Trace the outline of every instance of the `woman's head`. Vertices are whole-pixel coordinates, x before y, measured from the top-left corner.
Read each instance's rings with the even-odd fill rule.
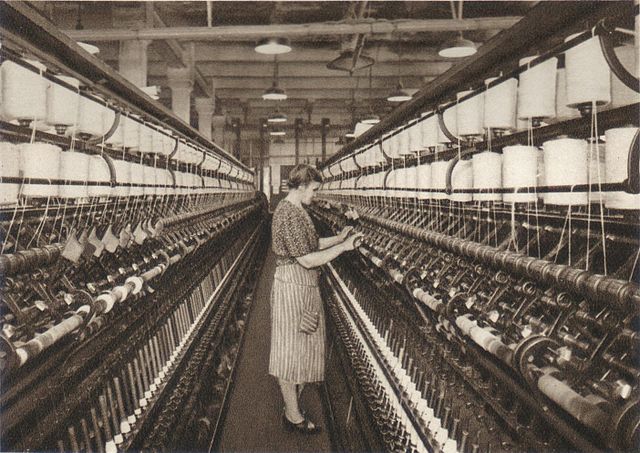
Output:
[[[313,198],[315,191],[319,188],[322,181],[322,175],[313,167],[307,164],[299,164],[290,171],[287,186],[293,191],[298,191],[300,198],[302,204],[310,204]]]

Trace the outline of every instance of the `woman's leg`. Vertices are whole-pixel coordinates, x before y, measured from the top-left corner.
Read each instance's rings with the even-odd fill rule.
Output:
[[[278,381],[281,389],[285,406],[285,414],[288,420],[294,423],[299,423],[305,419],[300,412],[298,404],[298,396],[296,390],[296,384],[279,379]]]

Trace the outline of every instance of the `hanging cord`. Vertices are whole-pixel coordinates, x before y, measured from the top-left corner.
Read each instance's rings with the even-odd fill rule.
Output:
[[[600,220],[602,240],[603,253],[604,275],[608,275],[607,249],[606,244],[606,238],[604,222],[604,206],[603,195],[600,198]],[[592,104],[593,125],[595,137],[599,137],[598,117],[597,112],[597,107],[595,101],[593,101]],[[602,195],[601,184],[602,179],[601,176],[599,161],[599,152],[596,157],[598,159],[598,163],[597,167],[598,171],[598,186],[600,194]],[[598,152],[596,142],[596,152]]]

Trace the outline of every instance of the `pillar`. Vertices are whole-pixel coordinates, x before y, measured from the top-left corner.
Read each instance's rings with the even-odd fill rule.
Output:
[[[327,158],[327,137],[329,129],[329,125],[330,121],[329,118],[322,118],[321,123],[321,158],[322,162],[325,162]]]
[[[220,146],[224,148],[224,130],[226,123],[226,118],[224,114],[220,114],[212,116],[213,136],[213,141]]]
[[[296,118],[295,123],[294,135],[295,141],[295,165],[299,164],[300,152],[300,138],[302,130],[302,124],[303,120],[300,118]]]
[[[150,40],[126,40],[120,42],[118,59],[119,67],[119,73],[126,79],[138,87],[143,87],[147,86],[147,48],[150,43]]]
[[[172,96],[172,110],[178,117],[188,124],[190,124],[190,97],[193,86],[193,82],[192,71],[188,68],[180,68],[168,67],[167,72],[168,84],[171,90]]]
[[[195,108],[197,112],[198,116],[198,129],[201,134],[205,137],[210,140],[212,139],[212,123],[214,108],[214,99],[210,98],[195,98]]]

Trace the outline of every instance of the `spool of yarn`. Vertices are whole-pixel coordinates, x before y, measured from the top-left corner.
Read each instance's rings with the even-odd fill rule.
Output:
[[[416,167],[417,171],[417,176],[416,187],[420,189],[429,189],[432,187],[431,182],[431,176],[432,172],[431,168],[431,164],[423,164]],[[433,195],[429,192],[423,191],[419,191],[417,195],[419,199],[430,199]]]
[[[31,144],[24,143],[17,146],[20,154],[20,166],[22,174],[24,178],[38,178],[54,180],[60,178],[60,160],[61,150],[58,146],[38,142]],[[59,186],[51,184],[24,184],[22,194],[27,197],[42,197],[57,196],[59,192]]]
[[[458,134],[457,123],[456,104],[446,109],[443,113],[443,119],[446,126],[453,136],[457,136]],[[450,143],[451,141],[444,133],[440,127],[438,127],[438,142],[444,144]]]
[[[483,135],[483,115],[484,93],[480,93],[465,100],[459,101],[464,97],[474,92],[469,90],[460,92],[456,95],[458,102],[456,110],[456,119],[458,135],[463,136],[479,136]]]
[[[156,190],[156,195],[166,195],[170,179],[170,175],[167,169],[161,168],[156,168],[156,184],[160,186]]]
[[[473,188],[473,177],[472,160],[459,160],[453,169],[451,179],[452,185],[452,189],[469,189]],[[453,193],[450,197],[451,201],[462,202],[467,202],[471,201],[473,197],[471,193]]]
[[[175,146],[175,143],[176,139],[174,138],[169,134],[167,135],[163,135],[163,143],[162,154],[169,156],[173,151]]]
[[[138,184],[144,184],[144,166],[138,163],[131,163],[130,169],[130,173],[131,183]],[[144,187],[140,186],[130,187],[130,196],[139,196],[144,194]]]
[[[34,72],[9,60],[5,60],[0,67],[2,74],[2,101],[2,114],[7,121],[16,120],[22,121],[31,120],[42,120],[46,118],[48,80],[38,72]],[[43,72],[47,69],[41,62],[30,60],[24,60]]]
[[[66,134],[69,136],[73,135],[77,136],[82,135],[94,137],[98,137],[103,135],[103,113],[106,105],[97,102],[92,99],[85,96],[80,96],[78,114],[78,118],[76,127],[68,128]]]
[[[590,185],[595,184],[602,184],[606,182],[605,148],[605,144],[591,143],[588,146],[588,182]],[[589,199],[591,203],[600,203],[605,201],[605,193],[592,188]]]
[[[545,142],[543,145],[545,168],[545,185],[565,185],[586,184],[588,180],[587,145],[587,141],[568,138],[562,138]],[[545,197],[546,204],[561,205],[586,205],[588,200],[587,193],[566,193],[548,192]]]
[[[0,142],[0,177],[4,178],[9,177],[20,177],[20,152],[18,147],[9,142]],[[20,185],[18,184],[2,182],[0,185],[0,205],[15,204],[18,200]]]
[[[404,175],[403,187],[410,189],[415,189],[417,186],[418,173],[417,172],[417,167],[413,166],[414,167],[406,167]],[[404,196],[409,197],[416,197],[416,193],[414,191],[405,192]]]
[[[606,130],[605,135],[606,139],[605,154],[605,164],[606,182],[616,183],[626,180],[628,176],[627,163],[629,150],[635,134],[639,129],[636,127],[623,127]],[[627,209],[637,210],[640,209],[640,194],[631,194],[621,191],[616,192],[607,192],[605,198],[605,203],[607,208],[628,210]]]
[[[400,139],[399,134],[393,134],[386,139],[383,143],[383,148],[386,153],[392,158],[399,158]]]
[[[487,89],[484,94],[484,119],[483,124],[484,128],[491,129],[507,130],[515,128],[518,81],[514,77]],[[485,85],[487,86],[492,82],[498,78],[496,77],[485,79]]]
[[[144,124],[140,125],[139,134],[140,137],[139,142],[139,148],[140,152],[145,153],[154,153],[153,140],[154,130],[150,128]]]
[[[631,104],[638,101],[638,94],[626,85],[611,71],[611,107],[617,107]],[[639,71],[638,66],[640,63],[636,64],[636,56],[640,50],[632,44],[617,47],[615,51],[620,63],[631,73],[636,77],[639,77]]]
[[[565,53],[566,82],[567,96],[567,106],[576,107],[594,102],[598,105],[603,105],[611,102],[611,72],[602,52],[598,37],[593,37],[569,49]],[[579,34],[575,34],[566,38],[565,42],[571,40]]]
[[[403,156],[411,154],[411,142],[410,129],[403,129],[398,135],[399,139],[399,143],[398,152],[399,156]]]
[[[89,174],[90,156],[81,152],[65,151],[60,154],[60,179],[67,181],[79,181],[84,182],[90,180]],[[66,198],[86,198],[89,194],[87,185],[70,185],[64,184],[59,187],[59,196]]]
[[[517,115],[519,119],[540,118],[547,118],[555,116],[556,84],[557,58],[553,57],[538,64],[522,72],[519,77],[517,111]],[[531,61],[538,57],[536,56],[531,56],[521,59],[519,62],[520,66],[525,66]]]
[[[417,122],[409,128],[409,152],[419,152],[422,148],[422,122]]]
[[[487,151],[473,155],[472,159],[473,179],[473,187],[477,189],[494,189],[502,187],[502,155],[494,152]],[[483,194],[477,193],[472,195],[474,200],[483,201],[502,201],[502,194],[498,193],[491,193]]]
[[[432,112],[428,112],[425,116],[424,120],[420,123],[422,128],[422,147],[425,148],[437,147],[440,144],[438,140],[438,134],[439,130],[438,121],[438,115]]]
[[[109,106],[104,106],[102,112],[102,129],[99,135],[104,136],[110,130],[113,125],[116,116],[115,111],[108,107]],[[107,143],[106,139],[104,143]]]
[[[503,187],[510,188],[537,187],[537,176],[538,148],[530,146],[515,145],[503,147],[502,172],[502,181]],[[536,201],[536,193],[506,193],[502,196],[504,201],[510,203],[524,203]]]
[[[128,117],[124,120],[123,142],[125,148],[133,150],[138,150],[140,146],[140,132],[141,124],[137,121],[132,118]]]
[[[158,154],[162,154],[164,150],[164,145],[165,135],[159,132],[154,130],[152,134],[152,148],[154,153]]]
[[[112,193],[114,196],[125,197],[130,195],[131,187],[119,185],[122,184],[127,184],[131,183],[131,171],[132,163],[122,160],[113,160],[114,167],[116,172],[116,181],[118,185],[112,189]]]
[[[156,188],[152,186],[157,184],[156,176],[157,176],[156,168],[148,165],[143,165],[143,174],[144,182],[145,186],[143,192],[144,195],[156,195]]]
[[[446,180],[447,172],[449,161],[436,161],[431,164],[431,187],[434,189],[446,189]],[[438,200],[447,199],[450,197],[444,192],[433,192],[431,198]]]
[[[185,177],[183,172],[175,171],[174,174],[176,181],[176,187],[174,192],[175,194],[180,195],[184,194],[184,188],[180,186],[182,186],[186,185],[185,182]]]
[[[77,91],[79,88],[79,81],[75,78],[64,76],[57,76],[58,79],[74,87],[76,91],[74,91],[54,82],[49,83],[46,91],[47,95],[46,100],[46,113],[45,122],[50,125],[55,126],[58,131],[63,133],[66,128],[75,124],[78,118],[79,102],[79,95]]]
[[[557,70],[556,95],[556,120],[564,120],[581,116],[580,113],[577,109],[572,108],[568,106],[567,93],[566,71],[563,67]]]
[[[91,155],[89,162],[89,176],[88,180],[92,182],[110,182],[111,174],[106,160],[102,156],[96,155]],[[99,186],[95,185],[88,185],[88,195],[91,197],[107,197],[111,195],[112,188],[108,185],[103,185]]]

